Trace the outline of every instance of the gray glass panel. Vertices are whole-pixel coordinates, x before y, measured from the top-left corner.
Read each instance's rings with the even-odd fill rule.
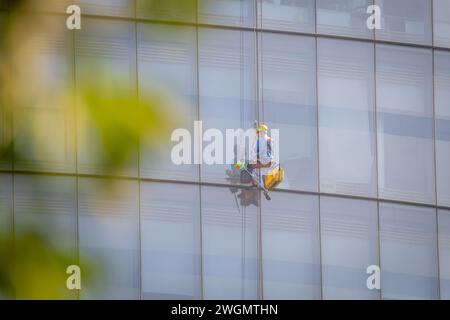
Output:
[[[176,103],[167,102],[172,108],[171,112],[176,116],[176,126],[170,129],[184,128],[188,129],[191,135],[191,146],[192,148],[194,122],[197,118],[197,63],[196,32],[194,27],[167,26],[158,24],[149,24],[139,23],[138,28],[138,38],[139,92],[143,93],[153,90],[160,90],[160,92],[166,92],[178,102]],[[171,151],[176,142],[171,142],[170,136],[160,138],[167,143],[160,151],[150,150],[145,146],[145,137],[141,144],[141,157],[140,168],[141,176],[154,178],[178,180],[198,181],[198,165],[189,164],[175,165],[171,160]]]
[[[373,45],[365,43],[336,40],[318,39],[318,69],[319,114],[320,188],[321,192],[371,196],[376,196],[376,153],[374,107],[375,103]]]
[[[320,237],[319,230],[318,197],[275,192],[273,192],[271,202],[264,202],[262,209],[262,225],[263,273],[264,299],[320,299],[321,295],[320,280]]]
[[[145,0],[136,0],[137,12],[137,17],[140,19],[161,20],[168,21],[191,22],[196,22],[196,0],[151,0],[153,1]]]
[[[134,18],[135,14],[135,0],[76,0],[75,3],[81,7],[82,14],[87,14],[103,16],[108,16],[121,17]]]
[[[433,5],[434,13],[433,17],[434,21],[434,30],[433,28],[434,36],[434,45],[441,47],[445,47],[450,48],[450,1],[446,0],[433,0]]]
[[[443,205],[450,206],[450,102],[450,53],[446,52],[435,51],[435,60],[434,64],[435,68],[435,107],[436,143],[436,160],[437,198],[438,204]]]
[[[199,23],[232,26],[237,26],[254,27],[256,19],[255,14],[255,0],[198,0],[198,19]]]
[[[438,216],[439,238],[439,257],[440,269],[439,267],[440,275],[440,293],[441,299],[450,300],[450,210],[438,210]]]
[[[376,31],[376,39],[400,42],[420,44],[431,44],[432,40],[431,29],[432,31],[431,12],[431,0],[375,0],[375,5],[379,6],[381,10],[381,29]]]
[[[18,234],[31,230],[37,232],[46,238],[51,246],[70,256],[76,261],[77,251],[77,214],[76,191],[76,180],[74,177],[52,176],[40,176],[14,175],[14,221],[15,233]]]
[[[263,112],[260,116],[270,129],[279,129],[279,148],[281,165],[285,168],[285,181],[281,184],[280,188],[317,191],[317,126],[316,93],[315,42],[313,38],[288,35],[270,34],[263,34],[262,43],[263,50],[262,59]]]
[[[435,203],[433,141],[433,131],[432,66],[432,58],[430,50],[384,45],[377,45],[376,60],[377,71],[378,137],[379,195],[383,198],[430,203]]]
[[[380,227],[381,279],[381,286],[382,298],[387,299],[438,299],[438,289],[437,242],[436,209],[406,205],[381,203],[379,210]]]
[[[98,81],[103,85],[102,90],[107,90],[107,80],[113,79],[112,83],[120,81],[124,90],[130,90],[130,95],[136,95],[136,54],[135,23],[116,20],[83,18],[83,28],[75,33],[77,83],[81,86],[85,80],[92,82],[96,75],[101,76]],[[96,124],[89,118],[84,117],[85,112],[79,112],[77,131],[78,135],[78,169],[80,173],[99,174],[110,173],[109,168],[105,168],[102,160],[106,152],[101,135]],[[117,174],[137,177],[138,171],[138,154],[136,145],[129,156],[129,160]],[[126,105],[122,111],[126,113]]]
[[[201,276],[200,243],[200,207],[199,186],[163,183],[146,183],[141,183],[141,232],[142,254],[142,299],[200,299],[201,286],[200,281]]]
[[[0,238],[5,235],[8,235],[12,236],[13,226],[13,185],[12,174],[0,174]]]
[[[367,20],[370,15],[366,13],[369,6],[373,4],[373,0],[316,0],[317,10],[317,33],[322,34],[327,34],[343,36],[348,36],[366,38],[373,38],[374,32],[367,27]]]
[[[223,156],[219,160],[226,161],[226,129],[236,130],[241,129],[245,130],[253,128],[256,117],[255,98],[256,76],[254,34],[250,32],[246,32],[227,30],[210,29],[202,28],[199,32],[199,77],[200,99],[200,118],[203,123],[203,132],[212,128],[219,129],[223,136]],[[206,164],[201,165],[201,181],[227,183],[226,169],[230,169],[230,164]],[[203,141],[204,151],[211,142]]]
[[[321,219],[323,279],[323,299],[379,299],[381,291],[368,289],[366,283],[368,277],[367,268],[373,265],[379,265],[378,252],[378,226],[377,203],[373,201],[368,201],[328,197],[321,197],[320,214]]]
[[[61,97],[71,97],[73,85],[73,46],[72,35],[65,27],[65,18],[57,16],[45,16],[45,20],[39,20],[44,17],[40,15],[33,17],[29,14],[15,16],[16,22],[28,24],[33,19],[44,24],[33,29],[27,29],[27,41],[23,41],[24,47],[18,45],[14,54],[16,58],[13,66],[15,83],[12,84],[14,88],[25,88],[22,93],[14,95],[14,150],[16,155],[15,168],[19,170],[53,172],[75,172],[75,148],[74,115],[73,101],[69,98],[65,99]],[[20,61],[16,59],[21,56]]]
[[[139,299],[139,281],[140,275],[139,264],[138,207],[138,182],[134,181],[87,178],[79,178],[79,227],[80,261],[83,265],[85,261],[97,264],[102,271],[96,278],[95,285],[85,284],[80,293],[82,299]]]
[[[205,299],[258,299],[258,294],[258,240],[257,211],[255,205],[244,206],[240,205],[232,192],[227,188],[202,187],[201,201],[202,211],[202,238],[203,260],[203,293]]]
[[[315,7],[314,0],[290,0],[286,1],[282,0],[262,0],[262,7],[259,11],[262,16],[262,26],[264,29],[268,29],[290,31],[296,31],[314,33],[315,27]]]

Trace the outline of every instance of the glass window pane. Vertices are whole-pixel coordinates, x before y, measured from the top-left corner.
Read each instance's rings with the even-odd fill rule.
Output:
[[[4,93],[0,93],[0,147],[2,149],[0,152],[0,170],[12,170],[12,161],[10,160],[10,156],[3,152],[5,147],[9,145],[11,137],[11,130],[12,126],[10,114],[6,109],[7,105],[6,104],[5,96],[1,96]],[[6,30],[8,21],[8,16],[6,12],[0,12],[0,34],[6,34]],[[0,61],[3,61],[2,71],[7,66],[6,62],[6,51],[4,47],[4,39],[0,39]],[[4,73],[2,77],[6,76]]]
[[[139,299],[139,261],[138,210],[139,206],[138,199],[138,181],[97,179],[91,178],[79,178],[79,228],[80,262],[91,261],[99,265],[102,271],[96,282],[96,286],[85,285],[80,293],[82,299]]]
[[[375,5],[379,6],[381,10],[381,29],[376,31],[376,39],[409,43],[424,44],[431,44],[432,35],[431,34],[431,0],[375,0]]]
[[[136,94],[136,51],[135,26],[133,22],[105,19],[83,18],[83,28],[75,33],[76,51],[76,65],[77,83],[81,84],[85,81],[92,80],[93,72],[108,76],[121,82],[124,88],[130,88],[132,94]],[[79,115],[78,126],[78,170],[82,173],[99,174],[110,173],[108,168],[103,167],[102,159],[105,153],[104,146],[95,124]],[[118,175],[137,176],[138,151],[136,146],[130,157],[129,163],[125,164]],[[107,85],[104,80],[100,78],[103,86]]]
[[[368,201],[328,197],[321,197],[320,211],[322,239],[323,289],[323,299],[379,299],[381,293],[377,290],[369,290],[366,285],[368,275],[366,271],[369,265],[379,265],[378,246],[378,226],[377,203],[373,201]]]
[[[194,185],[154,183],[141,183],[141,232],[142,254],[142,298],[147,299],[200,299],[201,292],[200,237],[200,204],[199,187]]]
[[[319,128],[320,191],[328,193],[337,193],[368,196],[376,196],[376,152],[374,116],[374,108],[375,100],[373,44],[338,40],[318,39],[318,80]]]
[[[445,47],[449,48],[450,46],[450,1],[446,0],[434,0],[433,6],[434,10],[434,30],[433,28],[434,36],[434,45],[441,47]]]
[[[137,11],[137,15],[138,19],[162,20],[169,21],[192,22],[196,21],[196,0],[151,0],[153,1],[145,0],[136,0]]]
[[[66,13],[66,11],[67,7],[73,4],[73,1],[69,0],[48,0],[44,1],[40,0],[28,0],[26,3],[26,9],[41,12],[51,12]],[[10,1],[11,3],[15,1]],[[64,25],[62,26],[65,26],[65,22]]]
[[[177,120],[181,128],[187,128],[193,136],[193,128],[194,122],[197,118],[197,66],[196,32],[194,27],[167,26],[156,24],[138,23],[138,40],[139,92],[144,92],[148,90],[161,88],[170,92],[171,96],[176,96],[182,103],[173,105],[178,116]],[[195,181],[199,179],[198,165],[174,165],[171,160],[171,149],[175,143],[163,148],[160,152],[156,153],[155,150],[149,150],[142,142],[141,147],[141,159],[140,166],[141,176],[152,178]],[[169,144],[171,137],[163,137]]]
[[[380,227],[381,279],[381,290],[383,299],[436,299],[438,296],[437,251],[436,209],[395,204],[381,203],[379,210]]]
[[[439,244],[440,282],[440,294],[442,299],[450,300],[450,210],[438,210],[439,239]]]
[[[0,239],[2,235],[12,235],[13,227],[13,208],[12,210],[13,202],[13,191],[12,174],[0,174]]]
[[[320,280],[320,246],[318,203],[318,198],[314,196],[273,192],[271,201],[263,202],[262,211],[262,233],[264,299],[320,299],[321,295]]]
[[[242,205],[235,197],[243,198],[249,195],[242,190],[238,191],[238,195],[231,192],[228,188],[202,187],[201,205],[202,209],[202,237],[203,259],[203,291],[205,299],[258,299],[258,266],[257,262],[258,252],[258,240],[257,211],[255,205]]]
[[[203,122],[203,131],[213,128],[220,130],[225,138],[226,129],[236,130],[240,128],[244,130],[253,128],[256,117],[255,90],[256,81],[254,33],[228,30],[209,29],[203,28],[199,30],[199,76],[200,98],[200,117]],[[230,165],[204,164],[201,167],[201,180],[210,182],[226,183],[226,170],[230,169]],[[223,145],[223,159],[218,160],[226,160],[225,155],[226,144],[224,140]],[[204,149],[210,142],[204,142]]]
[[[382,198],[431,203],[435,202],[434,185],[433,130],[432,115],[433,111],[432,86],[432,58],[430,50],[384,45],[377,45],[377,71],[378,139],[379,193]]]
[[[44,16],[39,14],[33,17],[28,14],[16,16],[18,23],[24,23],[29,25],[29,19],[34,19],[39,23],[45,23],[45,27],[31,29],[27,29],[26,53],[19,59],[14,60],[12,67],[14,71],[13,88],[26,88],[14,97],[14,148],[15,154],[21,157],[16,157],[15,168],[19,170],[54,172],[75,172],[75,153],[74,110],[71,99],[60,101],[62,95],[71,96],[73,85],[73,44],[71,32],[65,28],[65,18],[56,16]],[[16,51],[15,55],[20,56]]]
[[[198,0],[199,11],[198,16],[199,23],[233,26],[237,26],[254,27],[256,18],[255,17],[255,0]]]
[[[443,205],[450,206],[450,121],[450,53],[435,51],[435,98],[436,150],[437,182],[437,196],[438,204]]]
[[[262,55],[263,111],[262,119],[266,122],[270,129],[279,129],[280,141],[279,140],[280,161],[286,172],[285,180],[279,188],[316,191],[317,187],[317,131],[315,48],[315,42],[313,38],[289,35],[269,34],[263,34],[263,51]]]
[[[74,177],[52,176],[40,176],[14,175],[14,225],[16,235],[31,229],[45,237],[51,246],[76,260],[77,254],[77,214],[76,191],[76,180]]]
[[[268,29],[290,31],[294,31],[314,33],[315,29],[315,7],[314,0],[291,0],[287,1],[273,0],[262,0],[262,7],[260,11],[262,14],[262,29]]]
[[[105,16],[125,17],[134,18],[135,14],[134,0],[76,0],[75,3],[80,6],[83,14],[87,14]]]
[[[316,0],[317,10],[317,33],[322,34],[330,34],[335,35],[368,38],[373,38],[374,32],[367,27],[366,22],[369,16],[366,12],[368,7],[373,4],[373,0]]]

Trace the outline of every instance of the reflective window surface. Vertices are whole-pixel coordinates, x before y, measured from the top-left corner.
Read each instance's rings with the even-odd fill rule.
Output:
[[[76,73],[77,83],[89,82],[92,71],[101,68],[108,70],[109,76],[121,80],[121,85],[125,91],[128,87],[133,95],[136,91],[136,51],[135,24],[127,21],[84,18],[82,29],[75,33]],[[79,114],[77,130],[78,136],[78,171],[82,173],[97,174],[105,174],[108,169],[100,166],[98,159],[102,159],[106,150],[102,150],[102,142],[100,133],[84,118],[83,114]],[[129,163],[121,170],[120,175],[137,176],[138,172],[138,146],[134,146],[135,152],[130,156]],[[102,83],[108,84],[106,79],[102,79]]]
[[[81,291],[81,298],[86,299],[139,299],[139,261],[138,210],[139,206],[138,197],[138,181],[119,181],[89,178],[80,178],[78,188],[79,208],[80,262],[95,260],[95,263],[107,266],[102,272],[101,279],[96,287],[84,287]],[[110,197],[105,188],[105,184],[113,184],[114,197]]]
[[[429,203],[435,203],[433,140],[433,119],[432,76],[432,55],[430,50],[384,45],[377,45],[376,57],[378,125],[378,167],[379,195],[383,198]]]
[[[321,197],[320,204],[321,211],[320,216],[321,221],[323,278],[323,299],[380,299],[379,290],[368,290],[366,283],[368,276],[366,270],[368,266],[379,265],[378,253],[378,225],[377,202],[327,197]]]
[[[319,135],[320,188],[321,192],[372,196],[376,196],[376,153],[374,111],[375,99],[374,88],[373,44],[335,40],[318,39],[318,47]]]
[[[379,213],[380,229],[381,276],[382,298],[387,299],[438,299],[438,282],[436,219],[436,211],[431,208],[416,207],[407,205],[380,203]]]
[[[236,130],[240,128],[244,130],[254,127],[254,121],[256,117],[256,105],[255,101],[256,89],[256,75],[254,34],[250,32],[201,28],[199,32],[199,78],[200,100],[200,118],[203,123],[203,132],[209,129],[219,129],[225,138],[226,129]],[[201,165],[201,181],[206,182],[226,183],[226,170],[230,169],[230,165],[205,164]],[[220,161],[225,160],[226,141],[223,141],[223,156],[217,156]],[[203,141],[203,150],[207,151],[206,147],[213,141]]]
[[[12,209],[13,203],[13,184],[12,175],[8,174],[0,174],[0,235],[12,235],[13,225],[13,207]]]
[[[0,104],[0,148],[14,136],[12,157],[0,155],[0,234],[20,239],[30,228],[43,234],[51,249],[61,252],[76,264],[100,263],[100,276],[91,284],[82,272],[82,290],[66,297],[76,299],[450,299],[450,0],[29,0],[32,7],[10,16],[5,7],[15,1],[0,0],[0,83]],[[106,136],[87,120],[84,84],[106,90],[108,98],[121,88],[125,96],[146,101],[147,94],[161,93],[167,103],[159,109],[175,113],[169,132],[182,127],[190,132],[191,161],[197,149],[219,160],[237,161],[235,153],[226,156],[227,143],[237,150],[237,139],[228,142],[225,129],[250,129],[258,122],[280,130],[279,155],[285,174],[283,183],[270,192],[271,200],[237,175],[231,165],[212,163],[174,165],[171,155],[176,142],[167,134],[140,137],[128,145],[130,152],[119,170],[114,171],[102,161],[110,149],[102,145]],[[70,3],[82,6],[81,30],[67,31],[65,10]],[[12,37],[12,47],[8,47],[5,25],[13,17],[26,29],[27,37]],[[367,29],[368,5],[381,5],[381,31]],[[367,266],[381,266],[381,290],[367,289]],[[194,121],[203,121],[202,133],[222,133],[224,139],[194,140]],[[133,114],[133,104],[123,103],[118,108],[124,116]],[[50,27],[48,32],[39,24],[30,24],[31,18],[43,18]],[[149,141],[155,137],[164,145],[156,150]],[[112,139],[116,146],[125,145],[117,134]],[[15,107],[9,116],[6,107]]]
[[[290,31],[299,31],[303,32],[314,33],[315,27],[315,15],[314,11],[315,7],[314,0],[290,0],[286,1],[280,0],[262,0],[261,8],[259,10],[260,15],[262,15],[261,22],[263,29],[270,29]]]
[[[16,174],[14,177],[14,229],[15,233],[25,232],[32,228],[45,235],[47,241],[52,247],[62,251],[74,259],[76,258],[77,244],[77,213],[76,190],[76,180],[74,177],[54,176],[43,176],[39,175],[33,176]]]
[[[437,172],[436,176],[437,180],[437,198],[438,204],[443,205],[450,206],[450,125],[450,52],[445,52],[435,51],[435,59],[434,63],[435,69],[435,114],[436,136],[436,160]]]
[[[314,196],[295,195],[276,192],[272,194],[272,200],[263,204],[262,209],[262,238],[263,260],[263,286],[265,299],[320,299],[320,244],[318,206],[318,198]]]
[[[185,0],[181,1],[177,0],[136,0],[137,12],[137,18],[141,19],[160,20],[166,21],[185,22],[196,22],[196,4],[197,0]]]
[[[431,44],[432,41],[431,0],[375,0],[375,4],[381,8],[381,29],[376,31],[376,39],[400,42],[423,44]]]
[[[233,26],[237,26],[254,27],[255,23],[255,13],[256,9],[254,0],[198,0],[198,22],[200,23]]]
[[[142,254],[142,299],[200,299],[200,294],[200,199],[199,186],[162,183],[146,183],[141,183],[141,232]]]
[[[193,123],[198,118],[197,105],[197,68],[196,33],[195,28],[163,25],[157,24],[147,24],[139,23],[138,28],[138,58],[139,92],[143,93],[156,88],[172,88],[170,94],[184,102],[173,104],[175,114],[180,115],[180,120],[177,127],[188,129],[193,136]],[[166,137],[167,143],[161,151],[147,150],[144,139],[141,143],[140,173],[142,177],[153,178],[194,181],[198,181],[198,165],[174,165],[171,160],[171,151],[175,143],[170,143],[170,137]]]
[[[317,191],[317,134],[315,52],[315,44],[314,39],[305,37],[271,34],[267,33],[262,36],[263,58],[262,62],[263,112],[260,116],[270,129],[279,129],[280,133],[279,142],[280,162],[285,169],[285,181],[281,184],[280,188]]]
[[[438,210],[439,240],[439,257],[440,269],[439,267],[440,275],[440,289],[441,299],[450,300],[450,210]]]
[[[374,34],[373,30],[367,29],[366,22],[369,16],[366,12],[368,7],[373,4],[373,0],[316,0],[317,12],[317,33],[322,34],[330,34],[335,35],[368,38],[373,38]]]
[[[14,151],[21,156],[14,162],[17,170],[75,173],[75,154],[74,111],[71,101],[62,105],[55,103],[58,91],[70,90],[73,86],[73,42],[69,30],[62,32],[55,30],[47,32],[37,27],[29,32],[29,47],[22,59],[14,61],[14,69],[17,83],[14,84],[17,96],[13,119],[15,138]],[[65,17],[52,16],[48,20],[49,25],[53,27],[65,24]],[[22,86],[26,87],[31,86],[36,90],[26,95],[19,91]],[[31,14],[20,15],[20,21],[25,23],[31,19]],[[31,58],[35,59],[33,65],[22,63]],[[38,69],[30,75],[30,67]],[[28,138],[31,134],[34,138],[32,143]],[[42,78],[35,79],[38,71]]]
[[[202,187],[202,196],[201,200],[202,212],[203,288],[204,299],[258,299],[258,268],[257,259],[258,255],[257,244],[258,235],[256,206],[244,206],[238,205],[234,194],[227,188]]]
[[[433,28],[434,36],[434,45],[442,47],[450,48],[450,1],[446,0],[433,0],[433,5],[434,13],[433,17],[434,21],[434,30]]]
[[[86,14],[106,16],[124,17],[133,18],[135,17],[135,8],[134,6],[135,0],[75,0],[74,3],[78,5],[82,8],[82,14]]]

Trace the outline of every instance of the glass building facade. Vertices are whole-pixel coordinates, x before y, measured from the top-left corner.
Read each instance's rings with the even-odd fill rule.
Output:
[[[33,152],[12,163],[0,163],[0,231],[18,234],[29,226],[45,229],[51,243],[82,261],[84,256],[98,256],[107,262],[101,287],[81,289],[79,299],[119,298],[124,299],[450,299],[450,0],[187,0],[175,7],[167,0],[78,0],[82,13],[82,30],[44,35],[51,38],[49,47],[41,46],[37,36],[34,49],[46,70],[45,85],[64,84],[75,89],[93,65],[102,65],[123,78],[139,95],[156,84],[169,87],[185,100],[182,122],[191,131],[195,120],[202,120],[204,129],[251,128],[256,119],[280,130],[280,159],[287,177],[268,201],[259,196],[255,205],[240,206],[225,175],[226,165],[175,165],[170,162],[171,145],[156,155],[142,143],[119,175],[113,177],[94,159],[99,149],[97,137],[82,142],[78,136],[77,105],[55,109],[31,105],[16,106],[12,127],[20,140],[21,118],[35,118],[49,126],[40,138],[52,144],[52,153]],[[36,1],[36,11],[65,25],[67,1]],[[381,8],[381,30],[371,30],[366,27],[367,7],[374,4]],[[368,290],[366,268],[371,265],[381,266],[381,290]],[[102,194],[101,181],[113,178],[123,191],[111,200]],[[0,23],[10,16],[6,7],[0,10]],[[45,204],[45,211],[35,207],[36,203]]]

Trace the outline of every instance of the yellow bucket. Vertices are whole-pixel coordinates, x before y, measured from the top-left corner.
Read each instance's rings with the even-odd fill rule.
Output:
[[[277,166],[276,168],[272,170],[266,175],[264,183],[266,190],[270,190],[277,187],[284,179],[284,170],[281,166]]]

